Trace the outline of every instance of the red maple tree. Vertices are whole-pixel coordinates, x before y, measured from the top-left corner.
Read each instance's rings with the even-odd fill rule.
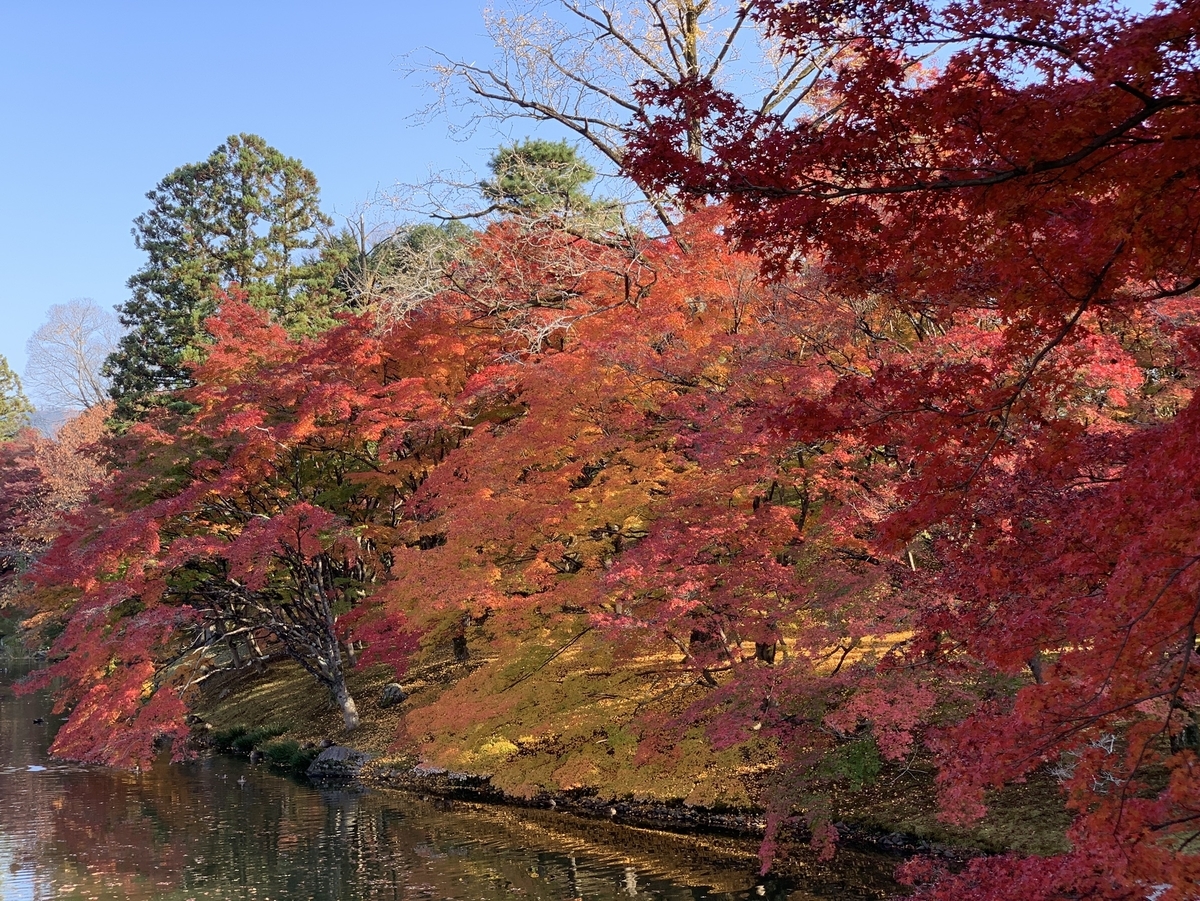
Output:
[[[836,66],[809,91],[814,117],[792,128],[697,84],[655,98],[663,112],[629,159],[644,178],[728,202],[694,209],[668,238],[623,243],[500,221],[451,264],[443,290],[386,326],[359,316],[311,339],[293,340],[236,298],[224,303],[183,415],[161,412],[111,444],[120,474],[72,520],[41,569],[43,582],[79,591],[53,653],[73,715],[54,746],[58,754],[127,765],[146,759],[157,737],[179,735],[200,658],[249,640],[284,647],[332,692],[353,724],[341,652],[349,638],[365,642],[367,656],[403,666],[417,638],[467,657],[474,627],[487,626],[492,654],[516,656],[535,626],[583,615],[625,655],[671,652],[704,686],[701,700],[643,727],[645,754],[702,721],[717,744],[773,739],[786,763],[772,800],[773,824],[802,807],[817,841],[828,848],[837,834],[820,793],[836,782],[855,784],[925,744],[937,751],[946,815],[976,816],[987,789],[1053,768],[1076,810],[1072,851],[1051,860],[989,859],[927,890],[936,897],[977,888],[985,897],[1187,895],[1197,876],[1188,845],[1196,833],[1196,534],[1194,168],[1189,168],[1188,6],[1132,18],[1071,5],[1069,17],[1035,17],[1029,4],[842,7],[762,2],[755,12],[797,43],[810,35],[841,48]],[[470,681],[449,690],[428,719],[484,717]],[[682,149],[698,111],[712,119],[713,153],[700,164]],[[943,69],[926,71],[911,57],[933,39],[947,45]],[[1019,48],[1020,69],[997,47]]]
[[[105,433],[105,420],[111,412],[111,405],[99,404],[67,419],[51,437],[32,429],[22,430],[13,441],[0,444],[0,564],[0,577],[25,571],[63,528],[63,516],[88,501],[90,491],[106,476],[102,444]],[[25,587],[10,580],[14,589]]]
[[[446,374],[437,367],[436,339],[421,342],[428,355],[390,356],[364,320],[350,320],[312,340],[293,340],[237,297],[208,323],[213,339],[205,361],[195,369],[196,386],[179,397],[191,407],[184,415],[163,412],[110,441],[117,474],[95,502],[81,509],[33,575],[45,586],[71,586],[80,593],[52,650],[55,664],[37,677],[40,684],[62,676],[59,706],[74,703],[70,718],[55,740],[55,754],[125,766],[145,762],[159,738],[185,736],[186,694],[221,647],[237,666],[244,652],[256,657],[266,641],[293,658],[330,691],[350,729],[359,719],[345,682],[346,624],[339,621],[379,575],[404,498],[423,477],[423,463],[436,452],[443,403],[435,393]],[[399,664],[406,648],[403,631],[391,628],[392,648],[371,650]],[[427,373],[419,378],[406,374],[418,365]]]
[[[1197,759],[1200,492],[1194,387],[1198,361],[1200,164],[1195,148],[1200,102],[1196,60],[1200,13],[1194,2],[1163,3],[1143,14],[1086,2],[762,2],[753,13],[796,48],[815,41],[839,49],[836,63],[810,87],[811,114],[792,125],[748,109],[703,82],[645,96],[656,107],[630,157],[630,169],[647,183],[729,201],[732,237],[758,252],[776,275],[816,265],[832,291],[882,315],[863,324],[870,352],[844,366],[826,398],[800,397],[780,410],[777,427],[799,444],[830,441],[878,479],[877,508],[857,511],[855,530],[882,556],[907,557],[918,615],[915,639],[889,662],[912,671],[1018,677],[1014,690],[980,698],[975,713],[930,738],[943,764],[939,778],[946,815],[967,820],[983,811],[984,791],[1048,766],[1059,775],[1075,815],[1070,852],[1051,859],[991,858],[928,890],[929,897],[1042,898],[1194,897],[1200,882]],[[688,124],[698,113],[710,121],[711,153],[699,162],[685,150]]]

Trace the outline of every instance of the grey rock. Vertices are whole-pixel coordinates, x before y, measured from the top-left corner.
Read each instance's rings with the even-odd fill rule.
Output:
[[[407,694],[399,683],[390,683],[383,688],[378,704],[378,708],[385,709],[394,706],[406,700]]]
[[[325,749],[311,764],[305,774],[311,779],[356,779],[364,766],[370,758],[368,754],[341,746],[334,745]]]

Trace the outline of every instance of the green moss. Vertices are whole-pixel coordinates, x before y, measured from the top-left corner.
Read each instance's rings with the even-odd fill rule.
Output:
[[[293,739],[283,739],[269,742],[262,747],[263,754],[268,763],[276,767],[294,772],[304,772],[320,752],[314,747],[305,747]]]
[[[232,750],[232,745],[234,741],[244,735],[247,731],[247,726],[240,724],[218,729],[212,733],[211,739],[214,746],[219,750],[226,752]]]
[[[214,726],[213,743],[231,749],[260,747],[275,766],[301,768],[298,752],[326,737],[376,755],[377,765],[406,767],[418,762],[491,775],[493,786],[520,798],[573,789],[607,798],[632,798],[718,808],[754,809],[781,791],[778,749],[766,739],[715,751],[700,724],[690,727],[667,746],[648,753],[641,736],[646,724],[671,718],[710,691],[679,667],[676,656],[625,657],[594,633],[579,636],[587,622],[583,617],[546,624],[541,620],[498,636],[472,635],[470,666],[450,660],[448,642],[432,645],[402,678],[411,700],[397,707],[379,708],[373,700],[396,675],[383,667],[350,670],[350,685],[364,723],[354,732],[345,734],[338,709],[300,668],[289,661],[274,661],[266,674],[245,673],[239,682],[209,684],[206,704],[197,711]],[[820,781],[830,789],[825,804],[832,819],[962,847],[1041,853],[1061,851],[1069,816],[1053,778],[1037,778],[991,797],[988,817],[971,828],[952,827],[939,820],[931,760],[920,759],[899,765],[881,760],[875,743],[867,735],[845,744],[823,766]],[[252,730],[246,723],[287,723],[286,739],[275,741],[283,733]]]
[[[1051,777],[1041,773],[1033,775],[1028,782],[1012,785],[988,795],[988,814],[979,822],[967,827],[951,825],[940,819],[931,762],[923,761],[918,768],[902,768],[885,764],[874,783],[855,793],[841,792],[834,799],[833,809],[836,817],[886,832],[899,832],[929,841],[993,852],[1014,850],[1021,853],[1044,855],[1062,853],[1067,847],[1065,834],[1071,820],[1059,787]]]
[[[212,735],[213,746],[222,751],[247,754],[256,749],[260,749],[268,741],[288,731],[287,726],[280,724],[273,724],[254,727],[248,727],[242,723],[215,730]]]

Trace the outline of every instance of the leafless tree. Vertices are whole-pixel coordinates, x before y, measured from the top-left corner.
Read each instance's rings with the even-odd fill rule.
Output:
[[[492,65],[481,65],[438,54],[428,66],[439,98],[426,112],[439,113],[448,107],[465,110],[469,128],[488,120],[501,124],[514,118],[556,123],[570,130],[618,173],[628,133],[641,108],[632,88],[641,81],[672,87],[697,79],[708,79],[743,96],[753,96],[760,111],[788,118],[803,102],[816,74],[830,61],[830,52],[818,47],[807,53],[782,54],[753,26],[748,0],[722,3],[718,0],[510,0],[484,10],[485,26],[499,53]],[[702,124],[698,119],[688,136],[691,152],[700,158],[705,150]],[[660,221],[670,227],[670,205],[667,198],[647,197]]]
[[[26,346],[28,360],[25,372],[25,382],[42,405],[72,409],[87,409],[108,401],[108,382],[100,374],[101,365],[116,345],[122,331],[115,314],[102,308],[93,299],[75,299],[66,303],[51,305],[45,321],[29,339]]]
[[[347,217],[339,239],[349,250],[349,260],[339,277],[340,285],[355,308],[375,310],[382,322],[398,322],[428,299],[445,290],[447,270],[465,254],[471,235],[470,229],[462,225],[457,229],[447,224],[399,222],[379,216],[380,202],[364,205]]]

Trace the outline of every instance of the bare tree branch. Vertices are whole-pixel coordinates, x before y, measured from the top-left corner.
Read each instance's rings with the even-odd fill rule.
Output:
[[[421,114],[426,119],[450,109],[465,112],[469,130],[487,121],[501,123],[516,119],[556,123],[574,133],[595,155],[611,164],[610,175],[619,173],[630,128],[642,107],[634,91],[640,82],[672,87],[697,78],[708,78],[719,86],[761,98],[761,107],[795,112],[810,83],[830,54],[824,51],[786,57],[753,27],[748,0],[716,4],[713,0],[537,0],[531,4],[504,0],[485,10],[483,21],[499,55],[492,65],[470,63],[437,53],[432,62],[409,69],[430,76],[439,99]],[[671,228],[674,205],[670,197],[647,194],[643,197],[664,227]],[[689,139],[689,150],[698,158],[705,154],[703,127],[698,119]]]
[[[99,374],[103,362],[116,346],[121,330],[115,314],[104,309],[91,299],[75,299],[63,304],[55,304],[50,307],[45,322],[27,341],[28,362],[25,371],[25,381],[42,406],[57,407],[76,410],[87,409],[108,401],[108,380]]]

